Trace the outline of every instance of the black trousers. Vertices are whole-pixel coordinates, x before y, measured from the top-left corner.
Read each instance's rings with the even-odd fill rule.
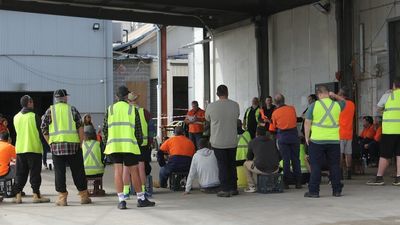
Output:
[[[16,163],[16,174],[15,181],[14,192],[17,193],[21,192],[26,184],[29,175],[30,178],[30,182],[33,193],[40,194],[41,178],[42,158],[42,154],[34,153],[23,153],[17,154]]]
[[[82,150],[78,150],[75,155],[52,155],[54,167],[55,179],[55,187],[57,192],[67,192],[66,185],[66,165],[68,164],[70,168],[75,186],[77,187],[78,191],[82,191],[87,190],[87,183],[84,168]]]
[[[217,160],[219,171],[219,177],[222,191],[226,191],[226,192],[230,191],[237,190],[237,181],[236,160],[236,148],[223,149],[213,148]]]

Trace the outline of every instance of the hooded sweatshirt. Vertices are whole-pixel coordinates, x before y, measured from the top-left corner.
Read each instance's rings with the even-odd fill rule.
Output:
[[[213,151],[207,148],[204,148],[197,151],[194,155],[192,159],[190,170],[187,180],[186,187],[186,192],[190,192],[194,178],[198,177],[199,183],[201,188],[207,188],[219,186],[220,182],[218,176],[218,171],[217,160]]]

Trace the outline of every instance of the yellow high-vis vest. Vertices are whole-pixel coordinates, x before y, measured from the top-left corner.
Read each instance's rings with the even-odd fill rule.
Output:
[[[313,113],[313,117],[311,129],[311,141],[340,141],[339,130],[339,117],[341,110],[340,104],[334,101],[329,98],[325,98],[315,102]]]
[[[248,159],[247,158],[248,148],[248,144],[251,140],[250,132],[246,131],[241,135],[240,134],[239,138],[236,155],[236,161],[240,161]]]
[[[400,134],[400,89],[397,89],[392,92],[387,101],[385,104],[384,108],[382,124],[382,134]]]
[[[108,107],[108,137],[105,152],[108,155],[114,153],[130,153],[140,155],[140,149],[137,142],[135,135],[135,119],[136,115],[134,106],[130,105],[126,102],[120,101]]]
[[[138,110],[140,118],[142,131],[143,135],[143,141],[141,145],[142,146],[147,146],[148,144],[148,124],[145,118],[144,108],[139,108],[139,110]]]
[[[56,143],[66,142],[71,143],[80,143],[80,139],[76,128],[76,124],[73,117],[71,106],[65,103],[60,102],[50,106],[51,114],[51,122],[49,126],[49,144]]]
[[[246,114],[246,128],[247,130],[248,122],[249,114],[252,108],[253,107],[249,107],[246,111],[245,116]],[[257,123],[259,122],[260,112],[260,108],[257,108],[255,112],[255,118]]]
[[[82,151],[84,164],[85,174],[88,175],[94,175],[103,174],[104,172],[104,165],[102,161],[100,144],[98,141],[94,140],[87,140],[89,141],[84,141],[82,147]]]
[[[36,123],[35,113],[29,112],[24,114],[20,112],[15,115],[13,121],[17,136],[16,137],[16,154],[27,153],[34,153],[43,154],[43,147],[40,138],[38,129]]]

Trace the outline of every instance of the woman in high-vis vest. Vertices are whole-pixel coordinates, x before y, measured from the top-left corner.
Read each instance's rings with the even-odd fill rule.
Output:
[[[43,197],[40,192],[41,180],[41,172],[43,148],[39,134],[39,128],[36,115],[33,111],[34,105],[33,99],[30,96],[26,95],[20,99],[22,110],[14,116],[14,125],[17,136],[16,139],[16,151],[17,155],[16,160],[16,173],[14,190],[16,195],[13,201],[15,203],[22,203],[22,191],[28,179],[28,174],[30,174],[30,181],[33,192],[33,203],[39,203],[50,202],[50,199]]]
[[[343,184],[341,183],[340,156],[339,116],[346,104],[343,98],[329,91],[327,87],[323,86],[318,86],[317,91],[319,100],[312,104],[307,111],[305,123],[305,136],[306,142],[309,147],[309,152],[311,171],[309,186],[309,191],[304,194],[304,197],[318,198],[320,189],[319,189],[321,178],[321,164],[323,163],[323,159],[326,158],[330,169],[330,176],[333,190],[332,195],[336,197],[340,197],[342,192]],[[339,100],[334,102],[331,98]]]
[[[375,177],[367,182],[368,185],[384,185],[384,181],[383,178],[385,171],[389,165],[389,161],[395,154],[396,158],[397,174],[391,185],[400,186],[400,77],[395,77],[393,81],[393,89],[386,92],[382,97],[378,103],[378,111],[383,112],[382,129],[382,134],[380,144],[380,153],[379,164],[377,173],[376,177]]]

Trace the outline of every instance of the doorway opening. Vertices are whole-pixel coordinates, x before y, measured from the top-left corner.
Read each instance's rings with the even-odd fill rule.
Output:
[[[53,92],[0,92],[0,102],[1,108],[0,113],[7,119],[8,123],[8,128],[10,132],[10,135],[12,139],[12,144],[15,145],[16,135],[13,122],[13,117],[21,110],[20,99],[22,96],[27,95],[31,96],[34,102],[34,108],[35,106],[34,112],[40,117],[45,114],[46,111],[51,104],[53,104]]]

